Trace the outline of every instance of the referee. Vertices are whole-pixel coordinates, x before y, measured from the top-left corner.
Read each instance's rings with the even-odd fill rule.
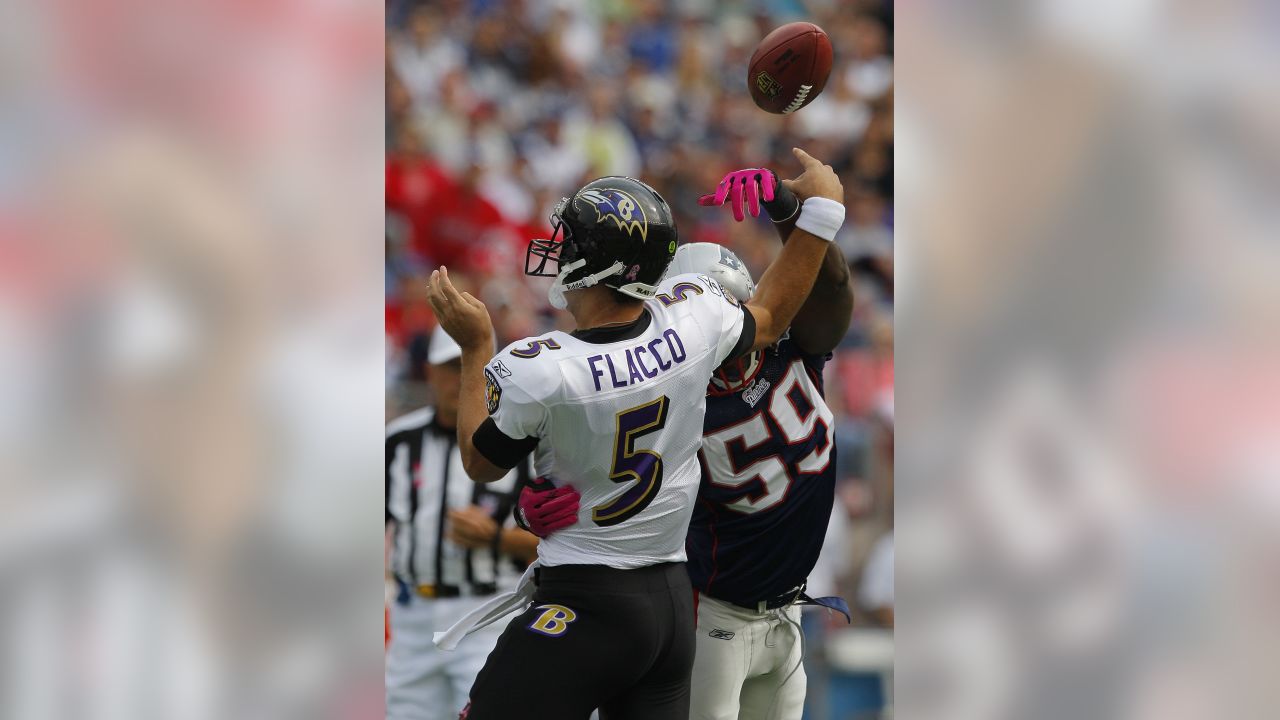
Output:
[[[473,682],[503,628],[499,623],[468,637],[455,651],[446,653],[432,645],[432,632],[445,629],[496,593],[512,590],[524,564],[536,557],[537,538],[513,525],[512,509],[521,483],[527,480],[527,462],[495,483],[475,483],[465,473],[456,442],[456,426],[462,350],[440,327],[432,334],[428,354],[428,378],[435,404],[393,420],[386,429],[386,516],[390,569],[397,595],[390,609],[390,643],[386,660],[387,720],[455,720],[466,702]]]

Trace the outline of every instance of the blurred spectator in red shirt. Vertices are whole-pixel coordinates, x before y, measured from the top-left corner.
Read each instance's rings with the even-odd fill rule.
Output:
[[[395,152],[388,156],[386,166],[386,206],[389,213],[396,215],[408,226],[408,244],[416,251],[424,254],[428,263],[441,262],[430,250],[433,218],[441,208],[451,202],[457,191],[455,184],[445,172],[422,151],[420,140],[412,127],[400,127],[397,135]]]
[[[496,207],[478,192],[482,169],[473,162],[464,170],[448,200],[435,206],[426,220],[428,231],[424,239],[425,243],[415,248],[434,258],[438,264],[455,267],[468,273],[483,261],[487,243],[502,239],[509,230],[503,217]]]

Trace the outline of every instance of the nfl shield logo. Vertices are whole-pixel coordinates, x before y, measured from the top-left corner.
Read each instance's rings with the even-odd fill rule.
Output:
[[[774,97],[778,95],[781,89],[780,83],[774,79],[765,71],[761,71],[756,78],[756,84],[758,89],[763,93],[770,97]]]

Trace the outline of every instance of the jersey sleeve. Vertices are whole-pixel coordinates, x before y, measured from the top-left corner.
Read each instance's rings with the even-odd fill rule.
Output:
[[[546,431],[547,409],[542,396],[535,394],[538,388],[544,393],[555,384],[540,376],[546,373],[536,363],[511,353],[509,347],[491,359],[484,369],[486,406],[489,416],[473,434],[473,442],[477,450],[493,464],[508,469],[513,468],[533,451]]]
[[[485,365],[484,373],[485,391],[485,404],[489,411],[489,418],[504,436],[514,439],[538,438],[543,436],[547,422],[547,407],[543,403],[543,398],[534,395],[534,388],[544,387],[544,381],[529,360],[520,360],[502,356],[508,352],[503,350]]]

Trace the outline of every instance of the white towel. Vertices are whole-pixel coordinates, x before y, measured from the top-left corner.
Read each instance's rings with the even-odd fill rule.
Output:
[[[453,651],[465,636],[500,619],[525,606],[533,597],[536,586],[533,578],[535,568],[540,565],[536,559],[526,570],[518,582],[515,591],[499,594],[466,615],[445,631],[433,633],[433,644],[445,651]]]

